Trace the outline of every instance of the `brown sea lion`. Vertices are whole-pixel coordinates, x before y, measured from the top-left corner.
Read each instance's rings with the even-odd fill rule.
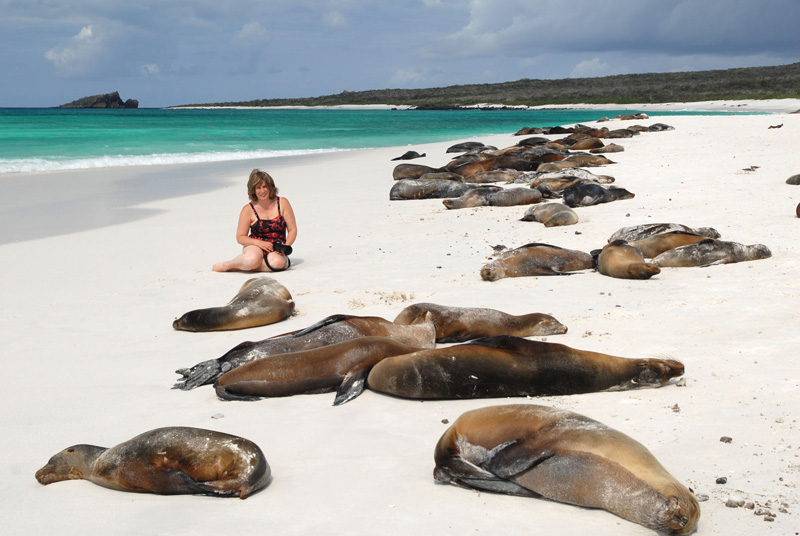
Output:
[[[427,155],[424,153],[420,154],[415,151],[407,151],[402,155],[398,157],[392,158],[391,161],[405,160],[409,160],[424,157]]]
[[[624,152],[624,147],[618,144],[610,143],[602,147],[591,149],[589,152],[593,154],[603,154]]]
[[[660,269],[656,264],[646,262],[641,252],[621,239],[608,244],[597,252],[597,269],[601,274],[612,277],[624,279],[648,279],[660,273]]]
[[[219,358],[201,362],[190,368],[177,369],[177,373],[183,376],[173,387],[185,390],[189,390],[212,382],[222,374],[250,362],[274,355],[307,350],[366,336],[388,337],[405,344],[422,348],[429,348],[435,346],[435,328],[432,315],[423,315],[406,325],[398,325],[379,317],[369,316],[332,315],[304,329],[280,335],[255,342],[248,341],[241,343]]]
[[[649,258],[653,258],[667,250],[701,241],[709,238],[708,237],[683,231],[669,231],[671,232],[662,233],[640,240],[628,242],[628,244],[640,250],[644,257]]]
[[[519,178],[522,172],[516,170],[506,169],[496,170],[480,172],[470,177],[470,181],[474,183],[478,183],[482,184],[487,183],[510,182]]]
[[[536,221],[542,223],[547,227],[571,225],[576,224],[579,220],[577,212],[571,208],[562,203],[545,203],[528,208],[521,221]]]
[[[353,399],[363,392],[365,381],[371,367],[387,357],[418,351],[419,347],[412,346],[384,337],[361,337],[356,339],[319,348],[292,353],[275,355],[248,363],[222,375],[215,381],[214,387],[219,398],[230,400],[253,400],[263,397],[278,397],[336,391],[334,405],[340,405]]]
[[[36,474],[36,479],[44,485],[71,479],[83,479],[113,490],[169,495],[176,494],[199,494],[223,497],[237,497],[244,499],[266,486],[270,480],[271,470],[263,453],[255,443],[243,438],[205,429],[182,427],[166,427],[149,431],[110,448],[83,444],[70,447],[53,456]]]
[[[619,229],[608,239],[608,243],[617,240],[624,240],[628,242],[632,242],[645,239],[658,234],[677,230],[700,235],[710,238],[719,238],[721,234],[712,228],[706,227],[692,228],[681,224],[669,223],[656,223],[625,227]]]
[[[796,208],[796,214],[799,219],[800,217],[800,204],[799,202]]]
[[[234,297],[226,306],[194,310],[186,313],[172,323],[173,329],[198,332],[241,329],[271,324],[287,318],[292,315],[295,309],[295,304],[289,291],[284,286],[274,279],[267,277],[260,277],[247,280]]]
[[[396,165],[393,171],[393,178],[396,180],[411,178],[417,178],[426,173],[436,172],[441,170],[433,168],[429,166],[418,164],[408,164],[404,163]]]
[[[599,184],[587,183],[582,183],[571,186],[565,189],[562,193],[563,202],[571,207],[588,206],[616,201],[619,200],[632,199],[636,195],[623,188],[605,188]]]
[[[605,145],[603,141],[596,137],[588,137],[578,141],[570,146],[570,150],[581,150],[581,151],[593,149],[601,148]]]
[[[518,404],[483,408],[463,413],[441,437],[435,448],[434,480],[469,488],[530,497],[542,497],[579,506],[603,509],[630,521],[667,534],[686,535],[694,531],[700,516],[700,507],[693,493],[670,474],[646,447],[628,436],[588,417],[564,410],[531,404]]]
[[[771,252],[768,247],[762,244],[744,245],[736,242],[708,239],[702,241],[672,249],[664,252],[654,258],[653,262],[661,267],[693,267],[742,262],[763,259],[771,257]]]
[[[518,396],[555,396],[662,386],[671,379],[684,374],[684,367],[679,361],[658,359],[632,359],[576,349],[562,344],[530,340],[513,336],[499,335],[477,339],[460,345],[423,350],[387,359],[374,366],[366,383],[370,389],[400,397],[418,399],[467,399]]]
[[[485,206],[510,206],[527,205],[541,202],[542,198],[541,192],[535,189],[523,187],[517,187],[505,188],[497,186],[482,186],[466,192],[457,198],[443,200],[444,206],[449,209],[455,209]]]
[[[570,250],[547,244],[531,243],[511,250],[505,251],[494,260],[483,266],[480,272],[482,279],[492,281],[506,277],[536,276],[545,275],[565,275],[569,272],[590,269],[592,265],[592,256],[588,253],[576,250]]]
[[[524,315],[512,315],[495,309],[485,308],[445,306],[431,303],[417,303],[404,308],[394,320],[394,324],[407,324],[414,321],[426,312],[431,313],[436,329],[436,343],[464,342],[468,340],[495,335],[512,335],[521,337],[542,336],[567,333],[567,327],[550,315],[539,313],[532,313]]]
[[[579,153],[577,154],[573,154],[564,159],[564,161],[578,164],[579,167],[600,166],[615,163],[602,155],[598,155],[583,153]]]

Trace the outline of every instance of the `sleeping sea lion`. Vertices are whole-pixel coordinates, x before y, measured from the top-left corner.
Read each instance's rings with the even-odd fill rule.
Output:
[[[459,197],[468,191],[479,186],[478,184],[465,183],[454,180],[440,179],[431,179],[409,178],[396,181],[391,188],[389,196],[390,200],[430,199],[453,198]]]
[[[179,369],[175,372],[183,376],[173,387],[188,390],[210,383],[222,374],[249,362],[273,355],[301,351],[346,341],[359,337],[372,336],[388,337],[406,344],[422,348],[429,348],[435,346],[435,328],[432,315],[424,315],[405,325],[398,325],[379,317],[343,315],[332,315],[304,329],[255,342],[247,341],[238,345],[219,358],[201,362],[190,368]]]
[[[503,252],[494,260],[483,266],[480,272],[482,279],[492,281],[506,277],[536,276],[545,275],[565,275],[569,272],[584,270],[592,268],[592,256],[588,253],[576,250],[570,250],[547,244],[537,243],[530,243],[514,249]]]
[[[418,399],[466,399],[520,396],[555,396],[662,386],[671,379],[684,374],[684,365],[678,361],[659,359],[633,359],[577,349],[561,344],[530,340],[513,336],[500,335],[477,339],[460,345],[423,350],[386,359],[374,366],[366,382],[370,389],[399,397]]]
[[[408,151],[401,156],[391,159],[391,161],[405,160],[409,160],[424,157],[427,155],[424,153],[420,154],[415,151]]]
[[[512,335],[521,337],[542,336],[567,333],[567,327],[550,315],[539,313],[532,313],[524,315],[512,315],[495,309],[467,307],[452,307],[429,303],[417,303],[404,308],[394,320],[394,324],[408,324],[427,312],[431,313],[436,329],[436,343],[462,342],[472,339],[494,335]]]
[[[268,277],[259,277],[250,279],[244,283],[234,298],[226,306],[194,310],[186,313],[172,323],[174,329],[199,332],[204,331],[233,330],[272,324],[293,315],[295,304],[289,291],[276,280]]]
[[[670,474],[646,447],[628,436],[597,421],[576,413],[538,405],[519,404],[483,408],[463,413],[441,437],[435,448],[434,480],[469,488],[530,497],[540,497],[586,507],[601,508],[630,521],[667,534],[686,535],[694,531],[700,516],[700,507],[693,493]]]
[[[542,200],[542,194],[538,190],[524,187],[505,188],[497,186],[482,186],[468,191],[457,198],[443,200],[444,206],[449,209],[455,209],[485,206],[508,206],[527,205],[537,203]]]
[[[693,267],[732,263],[763,259],[771,257],[771,252],[768,247],[762,244],[744,245],[739,243],[719,240],[708,239],[703,241],[669,250],[662,253],[653,259],[654,263],[662,267]]]
[[[384,337],[361,337],[347,341],[305,351],[275,355],[248,363],[222,375],[213,384],[219,398],[230,400],[255,400],[261,397],[278,397],[336,391],[335,405],[339,405],[355,398],[363,392],[365,380],[372,366],[388,357],[418,351],[418,347],[412,346]]]
[[[579,221],[578,214],[571,208],[562,203],[551,202],[531,207],[525,212],[521,221],[537,221],[544,224],[547,227],[571,225],[575,224]]]
[[[393,171],[393,179],[398,180],[412,178],[417,178],[426,173],[433,173],[442,170],[433,168],[429,166],[418,164],[407,164],[398,164]]]
[[[597,257],[597,269],[601,274],[612,277],[624,279],[648,279],[660,272],[660,268],[655,264],[646,262],[641,251],[622,240],[617,240],[596,251]]]
[[[721,234],[714,229],[709,227],[692,228],[685,225],[673,223],[658,223],[654,224],[646,224],[634,226],[623,227],[616,231],[607,241],[612,242],[616,240],[624,240],[628,242],[632,242],[645,239],[661,233],[676,231],[682,231],[703,236],[710,238],[719,238]]]
[[[571,186],[565,189],[562,194],[563,202],[570,207],[587,206],[611,202],[618,200],[632,199],[636,195],[622,188],[605,188],[597,184],[591,183],[584,183]]]
[[[635,247],[640,250],[644,257],[649,258],[653,258],[667,250],[701,241],[709,238],[695,233],[690,233],[683,231],[671,231],[658,234],[645,239],[628,242],[629,245]]]
[[[267,485],[272,473],[262,451],[255,443],[243,438],[205,429],[182,427],[167,427],[148,431],[111,448],[83,444],[70,447],[53,456],[36,474],[36,479],[44,485],[71,479],[84,479],[104,487],[120,491],[141,492],[169,495],[174,494],[199,494],[223,497],[237,497],[244,499]]]

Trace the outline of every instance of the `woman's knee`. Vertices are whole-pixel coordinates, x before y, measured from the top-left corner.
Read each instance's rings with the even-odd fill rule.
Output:
[[[263,255],[257,252],[256,253],[250,252],[244,252],[242,260],[243,268],[246,270],[257,270],[261,268],[263,260]]]

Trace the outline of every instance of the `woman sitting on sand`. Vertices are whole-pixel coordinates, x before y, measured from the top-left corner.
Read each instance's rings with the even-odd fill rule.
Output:
[[[220,272],[235,270],[252,271],[256,270],[276,272],[286,270],[291,264],[288,256],[291,252],[291,244],[296,240],[297,230],[294,212],[288,199],[278,197],[278,190],[269,174],[255,168],[251,173],[247,185],[248,196],[251,202],[243,206],[240,214],[236,234],[236,241],[243,246],[242,253],[233,259],[215,264],[212,270]]]

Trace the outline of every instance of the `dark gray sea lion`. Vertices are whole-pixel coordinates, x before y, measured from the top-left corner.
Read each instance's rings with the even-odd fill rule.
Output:
[[[664,252],[654,258],[652,262],[662,267],[693,267],[742,262],[763,259],[771,257],[771,252],[768,247],[762,244],[744,245],[739,243],[719,240],[708,239],[696,243],[675,248]]]
[[[332,315],[304,329],[255,342],[247,341],[238,345],[219,358],[201,362],[190,368],[179,369],[175,372],[183,376],[173,387],[188,390],[210,383],[222,374],[250,362],[274,355],[301,351],[338,343],[360,337],[372,336],[387,337],[412,346],[426,348],[435,346],[435,328],[432,316],[422,316],[406,325],[398,325],[379,317],[368,316]]]
[[[641,251],[621,240],[609,243],[597,252],[597,269],[602,275],[623,279],[648,279],[660,273],[660,269],[656,264],[646,262]]]
[[[441,171],[441,169],[432,168],[432,167],[419,164],[398,164],[393,171],[393,179],[396,180],[412,178],[417,178],[426,173],[431,173]]]
[[[402,179],[395,182],[390,191],[389,197],[391,200],[434,199],[449,198],[455,198],[461,196],[469,190],[481,186],[476,184],[459,182],[454,180],[436,179]]]
[[[623,188],[605,188],[597,184],[589,183],[584,183],[571,186],[565,189],[562,193],[563,202],[570,207],[587,206],[611,202],[619,200],[632,199],[636,195]]]
[[[630,245],[640,250],[644,257],[649,258],[653,258],[667,250],[708,239],[708,237],[694,233],[690,233],[683,231],[672,231],[654,235],[645,239],[629,242]]]
[[[543,181],[555,179],[572,178],[580,178],[585,180],[585,182],[591,182],[599,184],[608,184],[616,182],[613,176],[594,174],[585,169],[579,168],[571,168],[573,169],[562,170],[551,172],[537,172],[527,173],[522,176],[528,179],[531,186],[534,187]]]
[[[660,387],[671,379],[684,374],[684,365],[678,361],[658,359],[633,359],[577,349],[561,344],[530,340],[514,336],[499,335],[474,340],[460,345],[423,350],[386,359],[373,367],[366,384],[372,390],[405,398],[420,399],[467,399],[518,396],[559,396],[594,392],[627,390],[646,387]]]
[[[648,129],[651,132],[656,132],[674,130],[674,127],[671,126],[663,123],[656,123],[654,124],[649,126]]]
[[[449,147],[446,151],[446,153],[460,153],[465,152],[483,147],[485,144],[479,142],[464,142],[453,145]]]
[[[44,485],[71,479],[83,479],[113,490],[169,495],[178,494],[199,494],[223,497],[237,497],[244,499],[266,486],[270,480],[271,470],[261,450],[255,443],[243,438],[205,429],[181,427],[167,427],[148,431],[111,448],[83,444],[70,447],[53,456],[36,474],[36,479]]]
[[[391,159],[391,161],[406,160],[416,159],[427,156],[425,153],[421,154],[415,151],[407,151],[402,155],[398,157]]]
[[[551,140],[547,138],[539,136],[535,136],[533,137],[529,137],[518,141],[516,145],[522,147],[530,147],[534,146],[543,145],[549,143]]]
[[[786,184],[793,185],[800,185],[800,174],[798,174],[790,177],[786,180]]]
[[[592,268],[592,255],[581,251],[566,249],[551,245],[538,243],[531,243],[502,253],[494,260],[484,265],[480,272],[482,279],[492,281],[507,277],[535,276],[550,275],[564,275],[571,272]]]
[[[695,530],[700,516],[700,507],[693,493],[670,474],[646,447],[628,436],[588,417],[564,410],[531,404],[518,404],[482,408],[463,413],[441,437],[435,448],[434,480],[473,489],[531,497],[541,497],[580,506],[603,509],[627,520],[666,534],[685,535]]]
[[[197,332],[204,331],[234,330],[266,325],[280,321],[292,315],[295,309],[295,304],[289,291],[275,279],[264,277],[248,279],[242,286],[235,297],[226,306],[194,310],[186,313],[172,323],[174,329]]]
[[[442,202],[447,209],[455,209],[484,206],[509,206],[528,205],[541,202],[542,198],[542,194],[538,190],[524,187],[506,188],[495,186],[483,186],[468,191],[455,199],[446,199]]]
[[[710,238],[719,238],[720,234],[714,228],[706,227],[692,228],[682,224],[670,223],[656,223],[625,227],[619,229],[608,239],[608,243],[617,240],[624,240],[628,242],[632,242],[648,238],[658,234],[674,231],[684,231],[688,233],[701,235]]]
[[[576,224],[579,220],[577,212],[562,203],[545,203],[528,208],[521,221],[536,221],[542,223],[547,227],[571,225]]]
[[[426,312],[430,312],[436,327],[436,343],[464,342],[468,340],[495,335],[512,335],[520,337],[553,335],[566,333],[568,328],[550,315],[539,313],[532,313],[524,315],[513,315],[490,308],[460,307],[443,306],[431,303],[417,303],[404,308],[393,321],[397,324],[406,324],[412,322]]]
[[[423,180],[430,180],[434,179],[445,180],[452,180],[462,182],[464,177],[455,173],[450,172],[446,171],[438,171],[436,172],[431,172],[422,174],[418,179]]]
[[[213,383],[219,398],[230,400],[253,400],[263,397],[281,397],[299,394],[312,394],[336,391],[335,405],[340,405],[355,398],[363,392],[365,380],[371,368],[387,357],[418,351],[419,347],[412,346],[384,337],[362,337],[323,347],[292,353],[275,355],[246,364],[222,375]]]
[[[631,138],[640,133],[636,130],[630,129],[615,129],[608,132],[606,137],[609,139],[624,139]]]

